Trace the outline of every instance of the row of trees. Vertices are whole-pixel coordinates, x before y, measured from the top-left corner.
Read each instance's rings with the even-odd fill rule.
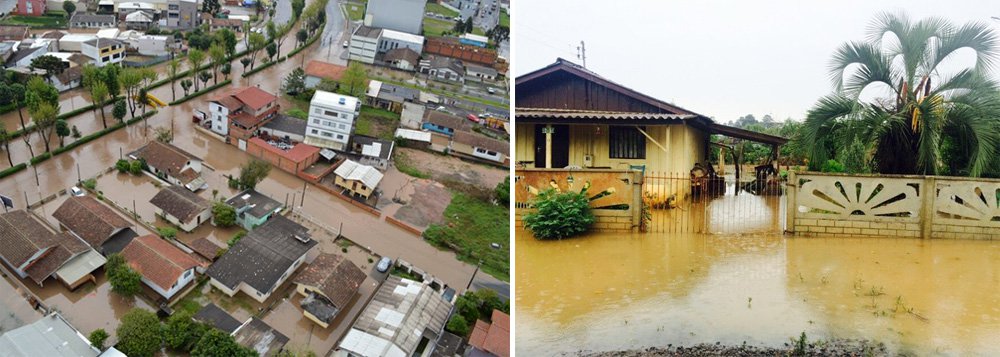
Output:
[[[119,341],[115,347],[122,352],[133,357],[151,357],[164,347],[176,352],[187,353],[194,357],[209,356],[257,356],[256,351],[238,344],[233,337],[222,331],[202,323],[197,322],[192,319],[192,313],[188,311],[179,311],[167,319],[164,325],[154,313],[135,307],[124,315],[119,326],[116,331]],[[91,335],[92,344],[95,336],[103,344],[102,336],[107,334],[97,333],[104,330],[96,330]]]

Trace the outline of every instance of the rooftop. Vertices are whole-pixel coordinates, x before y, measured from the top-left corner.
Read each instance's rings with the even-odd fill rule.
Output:
[[[353,35],[354,36],[364,37],[369,38],[376,38],[381,35],[382,29],[363,25],[360,25],[355,31]]]
[[[367,276],[362,270],[343,256],[334,254],[324,253],[316,257],[293,282],[317,288],[336,308],[342,309],[348,305]]]
[[[130,223],[107,206],[97,201],[93,196],[69,197],[52,215],[59,223],[80,237],[93,247],[99,248],[115,233],[125,228],[132,227]]]
[[[242,324],[226,312],[213,303],[209,303],[198,311],[193,317],[196,320],[210,325],[228,334],[231,334],[239,328]]]
[[[72,17],[70,21],[71,24],[90,23],[116,23],[116,16],[112,14],[105,15],[99,14],[75,13]]]
[[[317,242],[311,238],[306,228],[280,215],[275,215],[264,224],[251,231],[231,248],[208,269],[207,275],[228,287],[234,288],[243,282],[263,293],[270,293],[281,278],[282,274],[290,268],[295,261],[307,253]]]
[[[201,161],[199,158],[175,146],[154,140],[141,148],[128,155],[137,159],[144,159],[147,165],[156,168],[157,170],[166,172],[168,175],[181,178],[182,169],[192,161]]]
[[[393,49],[388,51],[384,57],[384,61],[388,62],[392,62],[401,60],[405,60],[411,64],[416,65],[419,60],[420,54],[416,52],[409,48],[404,47]]]
[[[452,139],[456,142],[487,150],[505,154],[506,155],[509,151],[509,143],[507,142],[494,139],[476,133],[465,131],[456,131]]]
[[[344,179],[351,181],[359,181],[369,188],[376,188],[384,175],[372,166],[364,165],[351,160],[347,160],[335,169],[334,173]]]
[[[347,112],[354,112],[358,110],[359,104],[358,98],[319,90],[317,90],[311,100],[310,105],[320,105],[341,110]]]
[[[427,110],[425,113],[425,122],[459,131],[465,129],[468,125],[467,120],[459,117],[435,110]]]
[[[277,354],[288,342],[289,338],[279,332],[261,320],[255,317],[251,317],[251,319],[238,328],[233,334],[234,339],[241,345],[248,347],[256,351],[259,356],[272,356]]]
[[[286,151],[271,145],[258,137],[249,138],[249,141],[258,145],[267,150],[293,162],[300,162],[304,161],[313,155],[319,153],[321,149],[314,146],[302,143],[295,144],[292,148]]]
[[[121,253],[133,269],[145,278],[165,290],[169,290],[179,279],[184,272],[199,265],[198,262],[186,253],[167,241],[155,235],[146,235],[134,239]]]
[[[234,207],[238,211],[248,207],[249,208],[246,212],[255,217],[263,217],[270,213],[274,212],[282,207],[281,203],[263,194],[251,189],[240,192],[233,197],[226,201],[227,204]]]
[[[257,87],[252,86],[236,90],[233,94],[234,97],[250,108],[255,111],[259,110],[265,107],[269,104],[277,100],[277,97]]]
[[[59,240],[52,231],[26,211],[22,210],[18,210],[0,214],[0,241],[4,242],[0,246],[0,256],[15,267],[19,267],[29,260],[40,250],[50,248],[59,244]]]
[[[362,135],[355,135],[352,137],[354,144],[362,147],[361,154],[365,156],[376,157],[386,160],[390,158],[395,142]]]
[[[32,357],[36,356],[95,357],[99,355],[100,351],[90,345],[88,340],[58,313],[53,313],[28,325],[8,331],[0,336],[0,349],[4,356],[15,357]]]
[[[315,60],[311,60],[306,66],[304,71],[306,75],[334,81],[339,81],[346,70],[347,67],[331,63]]]
[[[402,32],[389,29],[382,29],[382,37],[396,40],[414,43],[418,43],[423,44],[424,40],[423,36]]]
[[[476,348],[500,357],[509,357],[510,353],[510,316],[498,310],[493,310],[491,318],[492,323],[487,323],[481,320],[477,320],[473,331],[469,339],[469,344]]]
[[[211,208],[211,202],[180,186],[173,185],[160,190],[150,201],[154,206],[163,210],[167,213],[184,223],[188,222],[204,211]]]
[[[293,117],[281,114],[276,114],[270,121],[263,126],[265,128],[288,133],[303,135],[306,131],[307,121]]]

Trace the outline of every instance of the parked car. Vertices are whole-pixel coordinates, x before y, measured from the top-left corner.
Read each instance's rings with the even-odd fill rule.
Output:
[[[488,87],[487,90],[487,92],[491,94],[495,94],[497,92],[495,88],[491,87]]]
[[[349,46],[349,41],[344,41],[343,44],[343,48],[348,48]]]
[[[376,269],[380,272],[384,273],[388,271],[391,266],[392,262],[392,259],[388,257],[382,257],[377,264]]]
[[[468,114],[466,118],[470,121],[475,123],[479,123],[480,121],[480,119],[476,116],[473,114]]]
[[[75,186],[72,186],[70,190],[71,195],[76,197],[85,196],[86,192],[80,188]]]

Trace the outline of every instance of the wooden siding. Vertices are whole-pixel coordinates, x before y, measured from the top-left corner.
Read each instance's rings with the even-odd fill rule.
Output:
[[[561,72],[557,72],[540,79],[516,86],[517,94],[515,104],[517,108],[576,109],[581,110],[627,112],[652,113],[674,113],[641,101],[604,86],[570,74]]]

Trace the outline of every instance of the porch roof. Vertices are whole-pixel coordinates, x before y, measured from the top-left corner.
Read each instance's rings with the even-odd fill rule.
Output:
[[[572,124],[603,124],[626,125],[632,124],[641,125],[659,125],[679,124],[683,121],[696,121],[700,124],[708,124],[707,120],[699,115],[689,114],[654,113],[621,112],[599,111],[573,110],[542,108],[515,108],[515,120],[519,123],[549,123]]]
[[[718,134],[741,139],[773,145],[783,145],[789,141],[787,138],[761,133],[735,127],[714,123],[709,124],[709,132],[712,134]]]

